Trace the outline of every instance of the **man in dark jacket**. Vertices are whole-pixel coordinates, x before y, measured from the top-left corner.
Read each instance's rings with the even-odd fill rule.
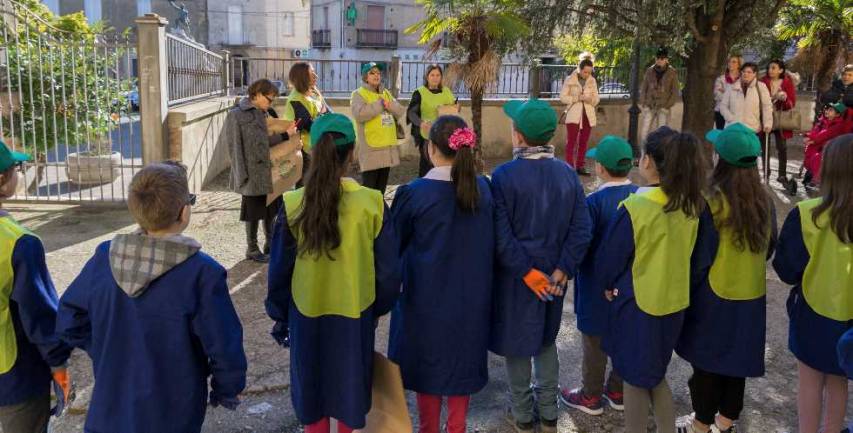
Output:
[[[844,103],[849,108],[853,108],[853,64],[848,64],[845,67],[840,78],[835,80],[829,90],[819,95],[820,104],[816,108],[820,111],[825,107],[840,102]]]

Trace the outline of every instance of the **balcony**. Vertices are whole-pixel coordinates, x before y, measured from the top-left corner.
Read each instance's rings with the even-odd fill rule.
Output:
[[[396,30],[357,29],[357,37],[356,46],[362,48],[397,48],[398,44],[398,31]]]
[[[323,29],[319,30],[312,30],[312,41],[311,46],[314,48],[331,48],[331,31],[328,29]]]

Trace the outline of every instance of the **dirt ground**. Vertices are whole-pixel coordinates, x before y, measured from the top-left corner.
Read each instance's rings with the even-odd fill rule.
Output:
[[[263,302],[266,292],[266,267],[244,260],[244,230],[238,219],[239,197],[226,189],[222,178],[201,195],[187,234],[198,239],[206,251],[229,269],[229,283],[233,299],[244,326],[245,347],[249,360],[248,388],[236,413],[219,408],[208,411],[204,432],[301,432],[290,402],[287,350],[279,348],[268,335],[272,323],[264,313]],[[62,293],[88,259],[96,245],[120,233],[133,230],[133,221],[125,210],[112,208],[12,204],[7,207],[20,221],[41,236],[46,246],[47,258],[58,292]],[[764,377],[747,381],[745,409],[740,424],[741,432],[792,432],[796,430],[796,363],[787,349],[787,317],[783,307],[789,290],[770,269],[768,273],[768,314],[766,355],[767,373]],[[501,418],[507,401],[505,375],[501,358],[490,356],[490,384],[472,399],[469,428],[471,432],[509,433],[513,430]],[[581,345],[571,302],[572,290],[568,290],[562,328],[557,341],[561,368],[560,382],[565,387],[576,387],[580,381]],[[53,424],[53,433],[82,432],[88,396],[92,387],[91,365],[85,353],[76,351],[72,359],[72,370],[79,396],[71,412]],[[622,431],[621,414],[608,410],[603,416],[593,417],[568,409],[562,412],[559,427],[561,433]],[[675,355],[669,369],[668,378],[672,387],[678,412],[684,414],[691,412],[687,383],[692,368]],[[801,188],[797,198],[787,197],[776,182],[772,183],[780,223],[796,201],[806,198]],[[392,185],[413,179],[417,169],[417,161],[409,160],[392,171]],[[794,172],[799,168],[802,146],[791,145],[789,165]],[[377,350],[384,351],[387,345],[387,318],[382,321],[377,338]],[[598,180],[585,177],[586,190],[593,191]],[[413,396],[409,395],[410,409],[414,413]],[[503,161],[489,161],[490,167]],[[388,198],[393,197],[393,186],[389,191]]]

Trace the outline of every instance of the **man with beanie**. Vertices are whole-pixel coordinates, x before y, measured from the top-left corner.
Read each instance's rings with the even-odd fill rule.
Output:
[[[642,120],[640,138],[644,140],[648,132],[662,126],[670,126],[671,109],[679,99],[679,84],[677,72],[669,63],[668,50],[662,46],[657,52],[654,65],[647,69],[640,90],[639,104],[642,111]]]

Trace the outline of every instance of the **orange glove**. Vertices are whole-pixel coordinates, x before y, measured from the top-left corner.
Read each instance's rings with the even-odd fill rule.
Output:
[[[54,416],[59,416],[70,403],[73,398],[71,381],[68,374],[67,369],[63,367],[64,368],[59,368],[53,369],[52,373],[53,385],[57,400],[57,406],[52,411]]]
[[[533,267],[523,278],[524,282],[533,293],[542,301],[549,301],[554,299],[549,293],[549,289],[553,284],[548,275],[534,268]]]

